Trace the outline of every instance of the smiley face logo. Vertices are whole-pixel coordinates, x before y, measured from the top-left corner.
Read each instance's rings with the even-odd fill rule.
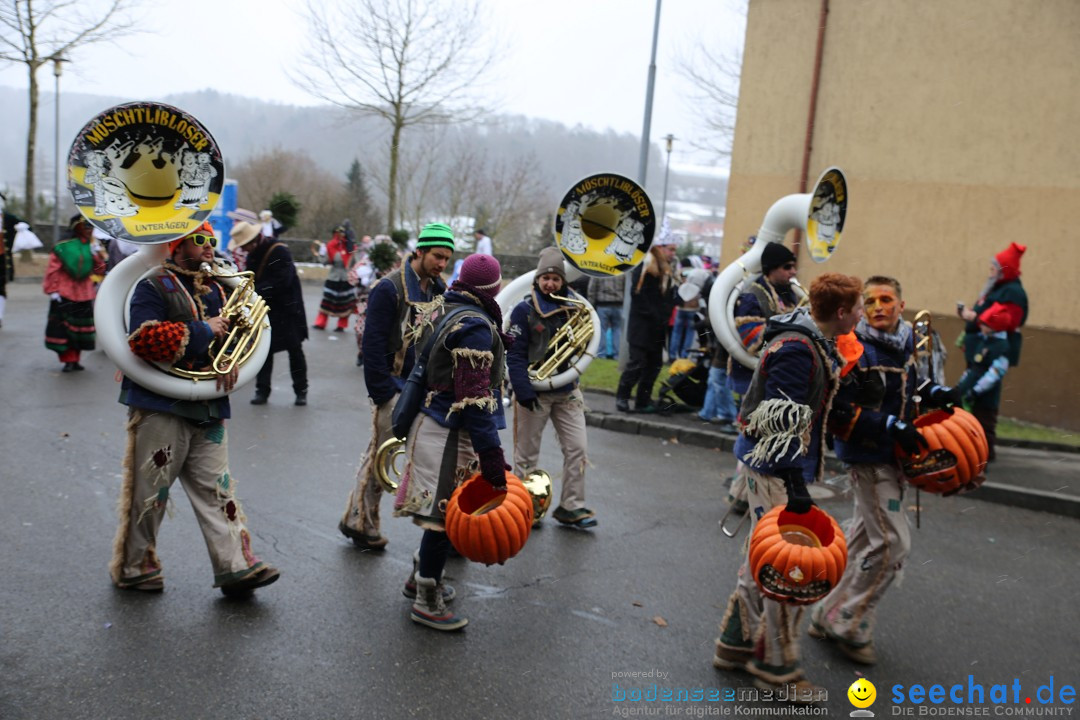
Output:
[[[858,678],[849,688],[847,693],[849,700],[854,707],[863,709],[868,707],[873,704],[876,698],[876,688],[872,683],[864,678]]]

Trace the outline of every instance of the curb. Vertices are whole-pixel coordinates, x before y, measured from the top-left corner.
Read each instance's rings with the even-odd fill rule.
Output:
[[[1080,445],[1076,446],[1050,442],[1032,440],[1012,439],[999,437],[995,440],[999,447],[1010,447],[1043,451],[1080,454]],[[582,388],[582,392],[613,397],[615,392],[605,389],[594,389]],[[706,435],[711,434],[705,430]]]
[[[649,420],[644,420],[631,416],[595,411],[586,411],[585,415],[586,425],[616,432],[672,440],[680,444],[722,451],[733,451],[736,436],[717,432],[687,428],[678,425]],[[965,494],[965,498],[984,501],[1080,519],[1080,498],[1000,483],[986,482],[979,489]],[[826,456],[825,468],[832,472],[844,472],[844,465],[833,456]],[[1015,447],[1027,447],[1022,444]]]

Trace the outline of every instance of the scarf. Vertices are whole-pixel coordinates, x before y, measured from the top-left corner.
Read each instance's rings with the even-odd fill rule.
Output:
[[[58,257],[64,270],[76,280],[83,280],[90,275],[94,265],[92,251],[89,244],[77,239],[73,239],[57,244],[53,249],[53,253]]]
[[[491,295],[457,279],[451,286],[449,290],[460,294],[479,305],[489,316],[494,322],[505,349],[509,349],[515,339],[502,331],[503,325],[501,308]]]
[[[194,291],[192,294],[197,304],[200,315],[199,319],[203,320],[208,319],[208,311],[203,301],[203,296],[210,294],[211,290],[204,282],[208,279],[213,279],[213,274],[204,270],[192,271],[182,268],[174,262],[171,258],[167,258],[163,263],[163,267],[174,274],[186,276],[192,278]]]
[[[865,318],[859,321],[857,328],[857,333],[873,340],[897,352],[903,353],[907,351],[912,331],[910,326],[902,319],[895,333],[891,333],[878,330],[869,325]]]

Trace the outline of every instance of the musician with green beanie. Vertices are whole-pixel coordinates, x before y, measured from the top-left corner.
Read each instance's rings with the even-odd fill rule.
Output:
[[[360,463],[355,486],[348,499],[346,511],[339,524],[339,531],[362,549],[382,550],[389,541],[380,533],[379,504],[382,491],[375,474],[374,458],[379,447],[393,436],[391,422],[394,405],[414,362],[416,341],[425,328],[430,328],[433,315],[441,306],[446,286],[441,277],[455,249],[453,230],[445,224],[431,223],[421,230],[412,256],[396,271],[384,277],[371,289],[368,299],[365,328],[361,339],[365,381],[372,412],[371,439]]]

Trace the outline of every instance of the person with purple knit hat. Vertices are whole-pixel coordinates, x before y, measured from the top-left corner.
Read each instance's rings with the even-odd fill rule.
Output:
[[[495,488],[505,490],[507,469],[498,431],[505,427],[501,394],[505,371],[505,348],[509,339],[501,332],[502,314],[495,297],[501,286],[501,266],[493,256],[474,254],[465,259],[458,278],[444,295],[444,313],[464,308],[446,327],[439,327],[438,317],[424,324],[417,346],[424,348],[437,329],[425,374],[427,397],[409,431],[405,450],[407,462],[395,503],[395,515],[411,517],[424,531],[412,571],[402,593],[414,599],[409,616],[413,621],[441,631],[459,630],[468,623],[445,606],[455,595],[454,589],[443,582],[443,569],[451,546],[445,531],[445,506],[455,487],[477,471]]]

